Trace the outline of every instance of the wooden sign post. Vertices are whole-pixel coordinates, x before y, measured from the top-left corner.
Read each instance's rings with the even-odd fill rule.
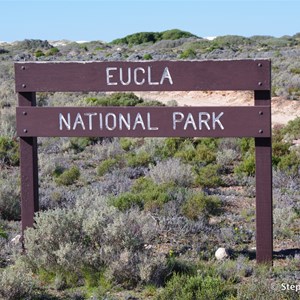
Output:
[[[54,136],[69,137],[79,136],[110,137],[254,137],[256,153],[256,229],[257,263],[272,262],[273,242],[272,213],[272,177],[271,136],[271,64],[269,60],[228,60],[226,61],[165,61],[143,62],[61,62],[47,63],[41,62],[15,63],[15,79],[19,102],[17,109],[17,133],[20,138],[21,170],[22,231],[34,225],[34,213],[39,210],[38,189],[37,137],[50,137]],[[54,107],[48,108],[36,107],[36,92],[148,91],[196,91],[199,90],[247,90],[254,91],[254,106],[246,107]]]

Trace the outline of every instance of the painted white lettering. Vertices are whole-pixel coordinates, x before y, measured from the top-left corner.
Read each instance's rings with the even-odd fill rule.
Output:
[[[175,124],[178,123],[179,123],[183,121],[184,115],[183,113],[179,112],[174,112],[173,115],[173,130],[176,130],[177,125]],[[179,116],[179,118],[176,117]]]
[[[123,129],[123,125],[121,124],[124,124],[127,129],[130,130],[130,115],[131,114],[127,113],[127,119],[124,118],[126,117],[122,116],[124,115],[120,113],[119,116],[119,129],[121,130]]]
[[[96,113],[84,113],[85,116],[89,116],[88,117],[89,130],[92,130],[92,120],[93,116],[95,116],[98,114]]]
[[[112,113],[108,113],[107,115],[106,113],[105,120],[105,125],[106,129],[111,130],[109,131],[115,130],[117,126],[117,122],[116,115]],[[109,117],[111,120],[111,126],[109,125],[110,121],[109,123]]]
[[[62,130],[63,130],[63,124],[65,125],[67,130],[70,130],[71,128],[71,126],[70,113],[67,114],[67,121],[61,112],[59,115],[59,129]]]
[[[128,71],[127,74],[127,82],[123,81],[123,70],[124,69],[120,68],[120,81],[122,85],[129,85],[131,82],[131,68],[129,67],[127,71]]]
[[[199,115],[199,130],[202,130],[202,124],[204,124],[208,130],[210,130],[210,126],[209,126],[208,122],[210,119],[211,118],[209,113],[205,112],[200,112]],[[203,119],[204,116],[206,116],[206,119]]]
[[[79,124],[81,126],[83,130],[85,130],[85,126],[81,115],[79,112],[76,117],[74,122],[73,127],[73,128],[71,129],[76,130],[76,128]]]
[[[212,126],[215,131],[216,127],[216,122],[223,131],[224,129],[224,127],[220,120],[220,118],[225,114],[222,112],[216,117],[215,111],[214,113],[213,111],[212,118]]]
[[[192,125],[195,131],[197,129],[194,119],[191,113],[189,113],[185,122],[184,129],[185,130],[186,130],[188,125]]]
[[[119,83],[115,82],[111,81],[111,80],[114,76],[115,75],[111,74],[111,71],[115,71],[118,69],[115,67],[110,67],[106,68],[106,75],[107,85],[116,85]]]
[[[159,82],[155,82],[153,81],[152,83],[152,79],[151,76],[152,78],[151,71],[151,66],[148,66],[148,84],[151,85],[159,85]]]
[[[164,69],[160,83],[161,86],[166,78],[167,79],[168,79],[170,84],[173,85],[173,81],[170,73],[168,67],[164,67],[166,68]]]
[[[136,130],[137,125],[141,125],[142,129],[145,130],[145,125],[142,117],[140,113],[137,113],[134,124],[132,129],[135,130]]]
[[[99,126],[100,130],[103,130],[103,118],[102,113],[99,113]]]
[[[147,116],[147,129],[150,130],[157,130],[160,128],[156,127],[151,127],[151,115],[148,111]]]
[[[142,77],[142,78],[139,82],[138,77],[138,72],[142,72],[140,73],[145,74],[145,70],[143,68],[139,67],[135,69],[134,70],[134,80],[135,84],[139,85],[143,85],[145,82],[145,78]]]

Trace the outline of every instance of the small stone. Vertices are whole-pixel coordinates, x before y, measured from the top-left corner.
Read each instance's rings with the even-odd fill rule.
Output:
[[[217,260],[223,260],[229,257],[228,251],[225,248],[221,247],[217,249],[215,253],[215,256]]]

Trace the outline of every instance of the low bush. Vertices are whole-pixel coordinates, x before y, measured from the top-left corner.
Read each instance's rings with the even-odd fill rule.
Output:
[[[34,291],[35,285],[34,281],[32,277],[32,273],[28,269],[24,269],[24,267],[19,267],[18,265],[14,265],[6,268],[0,274],[0,293],[1,299],[9,300],[24,299],[33,299],[34,295]]]
[[[229,281],[233,283],[240,283],[244,278],[249,277],[253,274],[253,268],[249,259],[244,257],[245,256],[238,256],[236,260],[226,260],[222,262],[216,266],[216,270],[218,275],[223,279],[227,281]]]
[[[18,142],[14,139],[7,137],[0,137],[0,166],[2,165],[17,166],[19,163],[19,146]]]
[[[119,212],[112,207],[107,207],[105,198],[93,196],[93,200],[88,202],[83,200],[87,196],[90,200],[92,195],[90,190],[77,199],[76,207],[67,210],[63,209],[57,209],[39,213],[35,219],[36,223],[35,228],[30,228],[25,231],[26,255],[27,262],[35,273],[42,271],[46,275],[50,275],[50,279],[54,281],[55,275],[62,284],[61,288],[68,286],[75,286],[84,280],[92,284],[90,275],[93,276],[97,273],[105,271],[106,275],[114,282],[127,287],[136,285],[141,280],[140,267],[145,250],[144,245],[152,242],[158,230],[153,219],[150,215],[135,210],[131,210],[124,213]]]
[[[204,188],[213,188],[221,186],[223,183],[222,179],[220,175],[220,171],[221,167],[218,165],[212,164],[208,165],[198,169],[196,180],[196,184]]]
[[[8,237],[8,235],[2,226],[0,224],[0,238],[7,239]]]
[[[141,210],[144,206],[144,201],[141,197],[140,195],[135,195],[134,193],[130,192],[126,192],[116,197],[112,198],[111,202],[113,206],[120,210],[121,211],[125,211],[133,207],[139,207]]]
[[[204,276],[200,274],[195,276],[181,275],[174,275],[160,294],[155,298],[158,300],[195,300],[193,299],[202,300],[219,300],[228,299],[235,296],[236,292],[232,287],[231,284],[223,280],[216,276],[208,275]]]
[[[288,155],[283,156],[280,160],[278,164],[278,169],[285,172],[289,175],[294,176],[299,176],[300,168],[300,156],[295,151],[291,151]]]
[[[16,134],[16,121],[15,110],[12,108],[7,108],[5,109],[0,109],[0,139],[1,139],[1,136],[15,140]],[[0,108],[4,105],[8,105],[6,103],[5,97],[1,96],[1,88],[0,91],[0,99],[2,98],[2,100],[0,100]],[[7,88],[4,89],[7,90]]]
[[[115,93],[99,98],[91,97],[84,99],[87,104],[98,106],[135,106],[138,104],[143,102],[143,99],[140,98],[133,93]]]
[[[151,54],[147,53],[148,54],[144,54],[143,59],[146,60],[152,60],[153,58]]]
[[[48,56],[53,56],[59,53],[59,49],[56,47],[52,47],[54,48],[51,48],[47,51],[45,55]]]
[[[69,169],[65,170],[62,171],[62,170],[56,168],[55,173],[54,171],[55,181],[58,185],[63,185],[68,186],[73,184],[78,180],[80,176],[80,172],[78,167],[76,166],[74,166]]]
[[[171,184],[176,185],[182,187],[187,187],[192,186],[195,180],[195,175],[190,165],[184,164],[177,158],[170,158],[170,159],[159,162],[154,166],[150,166],[149,175],[152,180],[157,184]]]
[[[139,45],[145,43],[155,43],[162,40],[176,40],[182,38],[195,37],[197,37],[189,32],[188,32],[177,29],[171,29],[173,30],[169,30],[161,32],[140,32],[126,36],[127,37],[117,39],[112,41],[111,43],[114,44],[127,44],[131,46],[135,45]]]
[[[234,168],[234,172],[238,175],[254,176],[255,174],[255,158],[254,154],[252,154],[243,159],[241,163]]]
[[[136,167],[143,166],[147,167],[153,160],[150,155],[146,151],[142,150],[135,153],[129,153],[125,155],[125,159],[128,166],[131,167]]]
[[[218,139],[208,138],[203,138],[198,140],[198,143],[196,147],[196,151],[195,162],[202,164],[200,165],[212,163],[216,161],[216,157],[217,153],[219,140]]]
[[[222,167],[222,169],[226,170],[230,169],[229,170],[234,166],[236,162],[239,158],[239,154],[236,150],[232,149],[225,149],[221,151],[219,151],[217,152],[216,159],[217,163]]]
[[[196,220],[203,217],[207,217],[211,215],[217,215],[220,213],[221,205],[221,201],[218,197],[214,196],[210,196],[206,195],[202,192],[200,193],[196,193],[191,195],[182,206],[182,211],[184,215],[188,218],[192,220]]]
[[[97,168],[97,173],[99,176],[103,176],[104,175],[108,172],[112,170],[118,163],[118,160],[114,158],[108,158],[100,163],[100,164]]]
[[[35,55],[36,58],[38,58],[46,55],[45,54],[42,50],[37,50],[34,55]]]
[[[92,140],[89,138],[75,137],[73,137],[69,139],[69,144],[68,149],[72,150],[76,153],[79,153],[85,150],[86,147],[92,144]]]
[[[120,145],[123,150],[128,151],[133,147],[135,143],[134,139],[128,138],[120,138]]]
[[[149,106],[164,106],[166,105],[161,102],[156,100],[148,100],[137,104],[136,106],[138,107]]]
[[[237,291],[237,295],[236,299],[239,300],[262,299],[275,300],[282,300],[297,299],[296,292],[291,290],[287,291],[283,291],[281,288],[281,283],[277,281],[273,281],[273,283],[270,279],[262,277],[264,278],[259,278],[253,279],[247,284],[242,284],[238,287]]]
[[[126,211],[132,207],[136,206],[142,209],[150,210],[154,210],[163,206],[163,204],[171,200],[172,200],[172,196],[171,191],[177,188],[170,184],[157,184],[151,179],[146,177],[142,177],[138,179],[133,185],[130,192],[122,194],[116,197],[113,197],[111,200],[112,205],[122,211]]]
[[[20,184],[18,175],[9,171],[2,170],[0,174],[0,215],[2,219],[9,220],[20,220],[21,209],[20,200]]]
[[[180,54],[179,58],[182,59],[192,59],[196,57],[196,53],[193,49],[189,48],[185,50]]]

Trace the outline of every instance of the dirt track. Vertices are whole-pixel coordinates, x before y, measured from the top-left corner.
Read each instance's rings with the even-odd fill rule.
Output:
[[[181,106],[187,105],[188,106],[249,106],[253,105],[253,92],[234,92],[230,91],[206,92],[193,91],[191,92],[136,92],[137,95],[145,99],[154,100],[158,100],[164,103],[174,100]],[[272,100],[272,122],[273,126],[279,124],[285,124],[299,116],[300,116],[300,101],[285,100],[279,97],[274,97]]]

